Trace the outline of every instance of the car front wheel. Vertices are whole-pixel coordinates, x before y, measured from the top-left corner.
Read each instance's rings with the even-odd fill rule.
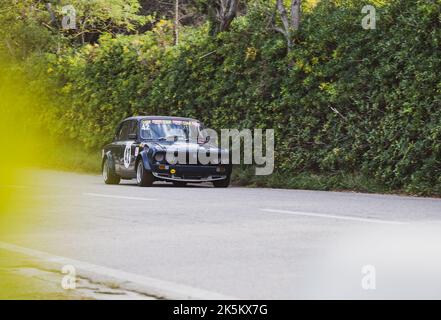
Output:
[[[142,160],[141,162],[140,160],[137,166],[137,182],[138,186],[144,187],[148,187],[152,186],[154,179],[154,178],[151,172],[145,170]]]
[[[108,159],[107,158],[104,162],[103,167],[103,171],[102,171],[104,182],[107,184],[113,185],[121,183],[120,182],[120,178],[114,171],[111,167],[111,164],[110,164]]]

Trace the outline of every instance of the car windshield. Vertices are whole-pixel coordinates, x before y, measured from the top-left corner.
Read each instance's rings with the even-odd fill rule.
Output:
[[[169,120],[142,120],[141,125],[141,138],[147,140],[172,140],[170,141],[183,140],[188,141],[191,139],[198,139],[201,130],[199,122],[195,121]]]

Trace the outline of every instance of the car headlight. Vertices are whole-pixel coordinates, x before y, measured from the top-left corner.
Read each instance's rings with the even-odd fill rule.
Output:
[[[154,157],[154,159],[158,162],[162,162],[164,160],[165,156],[163,153],[156,153]]]
[[[170,164],[177,164],[178,162],[178,151],[170,149],[166,151],[166,162]]]
[[[168,155],[167,159],[167,163],[173,164],[177,164],[178,160],[178,158],[176,156],[172,155]]]

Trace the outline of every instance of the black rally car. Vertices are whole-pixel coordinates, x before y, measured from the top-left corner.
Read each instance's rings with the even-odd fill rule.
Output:
[[[184,186],[188,183],[212,182],[215,187],[228,187],[232,168],[231,164],[226,164],[222,159],[228,158],[228,150],[220,149],[214,145],[210,145],[210,137],[204,137],[201,132],[204,128],[198,120],[188,118],[174,117],[144,116],[128,118],[121,122],[117,129],[113,142],[104,147],[102,155],[102,171],[105,184],[118,184],[121,179],[136,179],[138,185],[143,187],[152,186],[154,181],[166,181],[171,182],[177,186]],[[208,156],[214,161],[200,161],[200,154]]]

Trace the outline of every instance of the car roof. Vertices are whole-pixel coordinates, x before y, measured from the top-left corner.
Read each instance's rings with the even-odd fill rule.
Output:
[[[124,121],[131,120],[172,120],[191,121],[198,121],[199,123],[199,120],[191,118],[182,117],[168,116],[134,116],[132,117],[131,117],[124,119]]]

